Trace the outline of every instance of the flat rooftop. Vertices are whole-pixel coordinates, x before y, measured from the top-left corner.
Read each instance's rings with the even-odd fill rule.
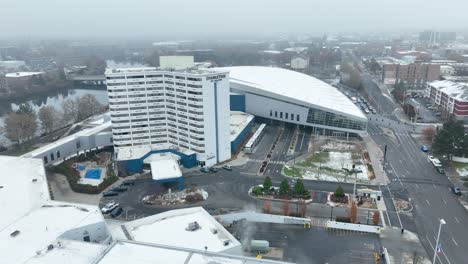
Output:
[[[437,81],[429,83],[430,86],[433,87],[441,92],[446,94],[450,97],[455,99],[455,100],[468,102],[468,83],[459,83],[451,81],[444,80],[442,81]]]
[[[195,207],[191,208],[170,211],[151,216],[124,224],[132,240],[142,242],[167,245],[199,250],[205,250],[205,246],[212,252],[221,252],[235,247],[241,244],[228,232],[210,215],[201,207]],[[187,231],[189,224],[197,221],[200,228],[194,231]]]
[[[166,157],[156,160],[152,160],[150,164],[151,168],[152,179],[155,180],[161,180],[178,178],[182,177],[182,173],[178,164],[176,160],[171,157]]]
[[[2,213],[0,219],[0,231],[10,226],[15,222],[34,210],[41,207],[43,203],[50,201],[49,192],[47,186],[47,181],[42,159],[30,159],[6,156],[0,156],[0,206]]]
[[[45,73],[43,72],[15,72],[13,73],[9,73],[5,74],[5,77],[10,78],[15,78],[26,77],[36,75],[40,75]]]
[[[230,141],[234,141],[248,124],[254,119],[254,116],[243,112],[237,111],[231,111],[230,114]]]
[[[99,264],[129,263],[138,264],[152,264],[156,263],[173,264],[251,264],[276,264],[287,263],[285,262],[275,261],[262,259],[258,259],[236,255],[229,255],[220,253],[206,252],[199,250],[196,251],[178,247],[173,247],[162,245],[120,240],[112,244],[110,249],[106,252],[94,263]]]

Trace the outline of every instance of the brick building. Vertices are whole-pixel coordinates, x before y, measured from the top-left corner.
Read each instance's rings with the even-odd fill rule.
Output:
[[[382,79],[386,84],[392,85],[400,83],[404,83],[408,85],[408,87],[415,89],[424,89],[427,82],[438,80],[441,76],[440,65],[425,63],[411,63],[407,64],[383,64]]]
[[[450,81],[444,80],[442,81],[436,81],[428,83],[426,87],[425,96],[435,105],[441,110],[449,115],[454,115],[455,118],[461,120],[468,121],[468,83],[458,83]]]

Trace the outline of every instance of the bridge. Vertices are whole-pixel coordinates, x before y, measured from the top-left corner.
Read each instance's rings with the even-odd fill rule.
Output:
[[[98,86],[107,84],[106,83],[106,79],[105,75],[69,75],[67,79],[71,81],[75,84],[94,85]]]

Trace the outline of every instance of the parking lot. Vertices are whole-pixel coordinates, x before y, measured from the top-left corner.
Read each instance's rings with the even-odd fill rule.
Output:
[[[258,240],[266,240],[270,243],[270,247],[279,248],[284,250],[284,260],[296,263],[312,264],[319,263],[333,263],[342,264],[367,263],[372,264],[384,262],[374,262],[374,253],[381,253],[381,246],[377,235],[346,231],[326,229],[322,227],[313,226],[310,228],[305,228],[300,225],[289,225],[262,223],[243,223],[237,236],[242,241],[253,239]]]
[[[442,114],[438,111],[436,107],[432,105],[429,101],[421,96],[415,96],[413,97],[407,97],[407,102],[412,105],[413,105],[418,116],[417,122],[426,123],[430,123],[441,122],[441,120]]]

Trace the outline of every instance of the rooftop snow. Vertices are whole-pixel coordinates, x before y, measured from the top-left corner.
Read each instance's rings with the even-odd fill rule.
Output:
[[[103,255],[102,257],[96,264],[132,263],[135,264],[152,264],[156,263],[173,264],[179,264],[183,263],[190,264],[261,264],[286,264],[286,262],[275,261],[263,259],[258,259],[236,255],[231,255],[200,251],[194,251],[189,249],[156,244],[142,243],[126,240],[128,241],[118,241],[112,244],[110,250]]]
[[[125,224],[128,231],[133,240],[143,242],[168,245],[199,250],[205,250],[204,247],[207,246],[209,251],[214,252],[219,252],[227,250],[240,245],[240,243],[228,232],[210,215],[201,207],[195,207],[184,209],[174,210],[151,216]],[[186,229],[190,223],[195,221],[199,224],[200,228],[195,231],[187,231]],[[225,246],[224,243],[227,239],[230,243]]]
[[[44,74],[44,72],[15,72],[13,73],[9,73],[5,74],[5,77],[12,78],[24,77],[36,75]]]
[[[234,141],[248,124],[251,122],[254,117],[254,116],[251,115],[243,112],[237,111],[231,111],[230,116],[230,141]]]
[[[223,67],[218,69],[230,71],[230,82],[250,87],[252,89],[246,91],[256,92],[259,94],[268,95],[268,93],[275,97],[281,96],[301,104],[312,107],[321,108],[324,110],[333,112],[363,121],[367,120],[366,116],[362,113],[358,107],[354,104],[343,94],[334,87],[309,75],[285,69],[272,67],[248,66],[239,66],[237,67]]]
[[[97,206],[81,205],[51,201],[34,210],[29,212],[21,218],[16,220],[0,231],[0,252],[9,252],[9,254],[3,254],[2,259],[5,263],[22,263],[39,254],[45,254],[48,252],[47,247],[51,244],[57,245],[56,241],[59,236],[72,229],[101,222],[103,222],[103,218]],[[20,232],[15,236],[11,235],[15,230]],[[3,211],[1,216],[8,215],[8,211]],[[10,198],[10,202],[14,200],[14,198]]]
[[[2,210],[2,215],[0,218],[0,231],[5,229],[17,220],[25,216],[31,211],[40,207],[45,202],[50,200],[46,177],[42,159],[30,159],[5,156],[0,156],[0,185],[0,207]]]
[[[441,92],[446,94],[450,97],[457,100],[462,101],[468,101],[468,84],[464,83],[458,83],[451,81],[443,80],[441,81],[435,81],[428,84],[432,87],[433,87]]]
[[[150,164],[151,165],[151,169],[152,179],[155,180],[159,180],[172,179],[182,177],[182,173],[178,164],[176,160],[170,157],[163,158],[165,159],[152,160]]]

